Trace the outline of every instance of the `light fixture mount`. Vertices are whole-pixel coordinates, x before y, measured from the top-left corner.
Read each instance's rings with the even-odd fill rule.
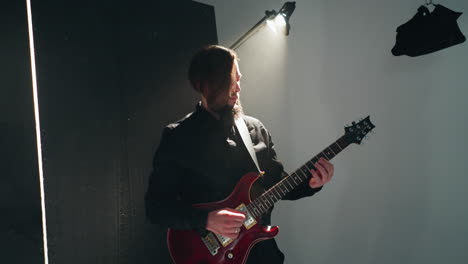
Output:
[[[249,38],[260,29],[261,26],[264,26],[267,20],[274,20],[279,14],[283,17],[286,24],[285,27],[284,33],[287,37],[289,35],[290,27],[289,20],[296,7],[296,2],[285,2],[278,13],[274,10],[265,10],[265,16],[259,21],[250,29],[235,42],[229,47],[234,50],[235,50],[239,47]]]

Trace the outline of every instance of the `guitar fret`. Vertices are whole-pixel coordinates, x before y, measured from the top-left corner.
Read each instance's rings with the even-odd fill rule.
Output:
[[[257,218],[259,216],[254,213],[251,213],[251,215],[253,218]]]
[[[282,197],[283,192],[278,184],[275,184],[272,188],[277,192],[280,197]]]
[[[284,197],[286,193],[284,192],[283,191],[280,187],[281,186],[277,186],[275,189],[277,189],[277,191],[281,198],[283,198]]]
[[[264,202],[267,206],[266,208],[269,209],[267,208],[271,206],[272,205],[268,204],[268,200],[266,199],[265,198],[263,194],[262,196],[261,196]]]
[[[258,199],[258,203],[260,207],[259,207],[262,213],[266,211],[265,210],[266,206],[262,200],[260,196]]]
[[[298,185],[302,182],[302,177],[301,179],[297,173],[292,174],[291,176],[293,179],[298,181],[299,182]]]
[[[295,186],[292,186],[292,185],[288,180],[288,178],[285,179],[285,180],[291,187],[291,190],[294,189]]]
[[[287,177],[290,178],[288,180],[291,184],[293,187],[294,188],[296,188],[298,184],[297,184],[291,176]]]
[[[286,190],[286,192],[280,187],[285,187],[281,184],[278,184],[279,188],[284,196],[287,192]]]
[[[306,165],[305,165],[299,169],[303,172],[303,175],[309,175],[310,174],[310,170],[308,169]]]
[[[343,137],[341,138],[336,141],[338,146],[342,149],[343,149],[348,145],[346,141],[345,141]],[[346,142],[343,142],[344,141]]]
[[[259,211],[257,207],[256,207],[254,203],[250,204],[252,205],[252,207],[254,214],[259,215]]]
[[[266,193],[266,196],[269,201],[272,202],[273,205],[275,201],[274,200],[273,198],[272,200],[271,193]]]
[[[318,162],[319,158],[320,157],[316,156],[312,159],[312,163],[314,164]],[[315,165],[314,168],[316,171]]]
[[[334,143],[329,147],[334,151],[335,155],[337,154],[342,150],[339,145],[335,142],[336,143]]]
[[[294,188],[298,186],[299,184],[299,183],[295,181],[295,179],[291,176],[289,176],[290,181],[292,181],[292,183],[294,187]]]
[[[308,167],[301,167],[301,170],[300,171],[302,172],[302,176],[304,177],[300,177],[303,179],[301,180],[305,180],[308,179],[310,175],[310,171],[306,168]]]
[[[268,211],[269,206],[266,205],[264,201],[262,204],[263,205],[262,210],[262,214]]]
[[[296,172],[291,175],[291,176],[298,186],[299,185],[301,184],[303,180],[302,179],[299,175],[300,175],[300,174]]]
[[[258,206],[254,206],[254,211],[255,211],[257,216],[260,216],[261,214],[261,212],[259,208],[256,207]]]
[[[301,174],[297,174],[297,172],[295,176],[299,182],[301,183],[305,180],[304,179],[303,177],[306,175]]]
[[[339,144],[339,140],[338,139],[335,143],[342,151],[343,147]]]
[[[262,202],[264,201],[259,200],[260,210],[260,211],[263,215],[264,212],[266,212],[266,207],[264,203]]]
[[[289,192],[288,188],[285,186],[283,182],[279,182],[278,185],[286,190],[287,191],[284,191],[283,190],[282,188],[281,191],[282,191],[284,192],[282,193],[286,193],[285,194]]]
[[[300,177],[302,181],[306,181],[310,176],[311,175],[309,170],[308,172],[308,170],[304,168],[303,172],[302,170],[303,173],[298,175],[300,176],[298,177]]]
[[[272,196],[274,197],[272,198],[276,201],[274,202],[278,201],[278,200],[275,193],[274,194],[273,189],[271,189],[270,193],[269,191],[271,197]]]
[[[271,192],[269,193],[270,199],[271,200],[274,202],[272,203],[276,203],[278,200],[273,192]]]
[[[269,197],[268,193],[265,193],[265,197],[266,201],[270,203],[269,206],[269,207],[273,206],[274,202],[274,201],[271,200],[271,197]]]
[[[324,150],[328,158],[328,160],[331,160],[335,155],[332,150],[328,147]]]
[[[312,164],[316,164],[319,159],[319,158],[320,157],[316,156],[311,160]]]
[[[279,200],[283,197],[281,195],[276,188],[275,186],[275,188],[271,189],[277,192],[276,193],[278,194],[279,199],[277,200]]]
[[[328,161],[329,159],[327,155],[325,155],[327,154],[322,151],[321,153],[323,158],[324,156]]]
[[[265,206],[260,199],[259,201],[258,199],[259,208],[261,213],[265,212]]]
[[[295,181],[294,177],[292,177],[292,175],[291,176],[289,176],[293,181],[296,184],[296,186],[299,184]],[[294,174],[293,174],[294,175]]]
[[[312,164],[314,164],[312,160],[312,159],[305,164],[305,165],[308,169],[309,170],[316,169],[314,165]]]
[[[321,152],[316,156],[320,159],[322,157],[328,160],[328,159],[324,153],[322,152]]]
[[[270,198],[273,202],[274,203],[279,200],[275,197],[273,192],[270,192],[269,197],[270,195]]]

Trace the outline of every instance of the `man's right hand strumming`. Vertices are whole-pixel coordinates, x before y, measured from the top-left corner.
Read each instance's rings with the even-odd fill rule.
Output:
[[[208,213],[206,229],[215,233],[232,239],[236,239],[239,235],[241,228],[245,219],[245,215],[240,211],[228,208],[225,208],[217,210]]]

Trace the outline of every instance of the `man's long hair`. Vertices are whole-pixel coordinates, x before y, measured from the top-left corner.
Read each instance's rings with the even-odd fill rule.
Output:
[[[234,62],[239,59],[235,51],[218,45],[210,45],[202,48],[193,56],[189,67],[188,78],[191,84],[192,88],[206,97],[208,102],[213,102],[216,97],[222,92],[229,89],[232,82],[231,73],[234,66]],[[239,99],[232,111],[235,118],[244,113]],[[200,91],[203,82],[207,82],[210,91]]]
[[[193,88],[198,92],[202,93],[204,91],[200,91],[201,83],[206,81],[211,89],[210,93],[216,94],[225,89],[229,89],[231,82],[231,73],[234,61],[238,59],[237,54],[233,50],[217,45],[210,45],[202,48],[193,56],[189,67],[188,76],[190,82]]]

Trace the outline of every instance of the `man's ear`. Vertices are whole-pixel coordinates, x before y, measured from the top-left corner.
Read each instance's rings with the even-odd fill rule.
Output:
[[[209,88],[208,81],[204,80],[205,81],[199,81],[195,84],[198,86],[197,88],[203,96],[207,96],[207,95],[209,92]]]
[[[193,82],[193,83],[195,90],[201,93],[201,85],[200,81],[197,81]]]

